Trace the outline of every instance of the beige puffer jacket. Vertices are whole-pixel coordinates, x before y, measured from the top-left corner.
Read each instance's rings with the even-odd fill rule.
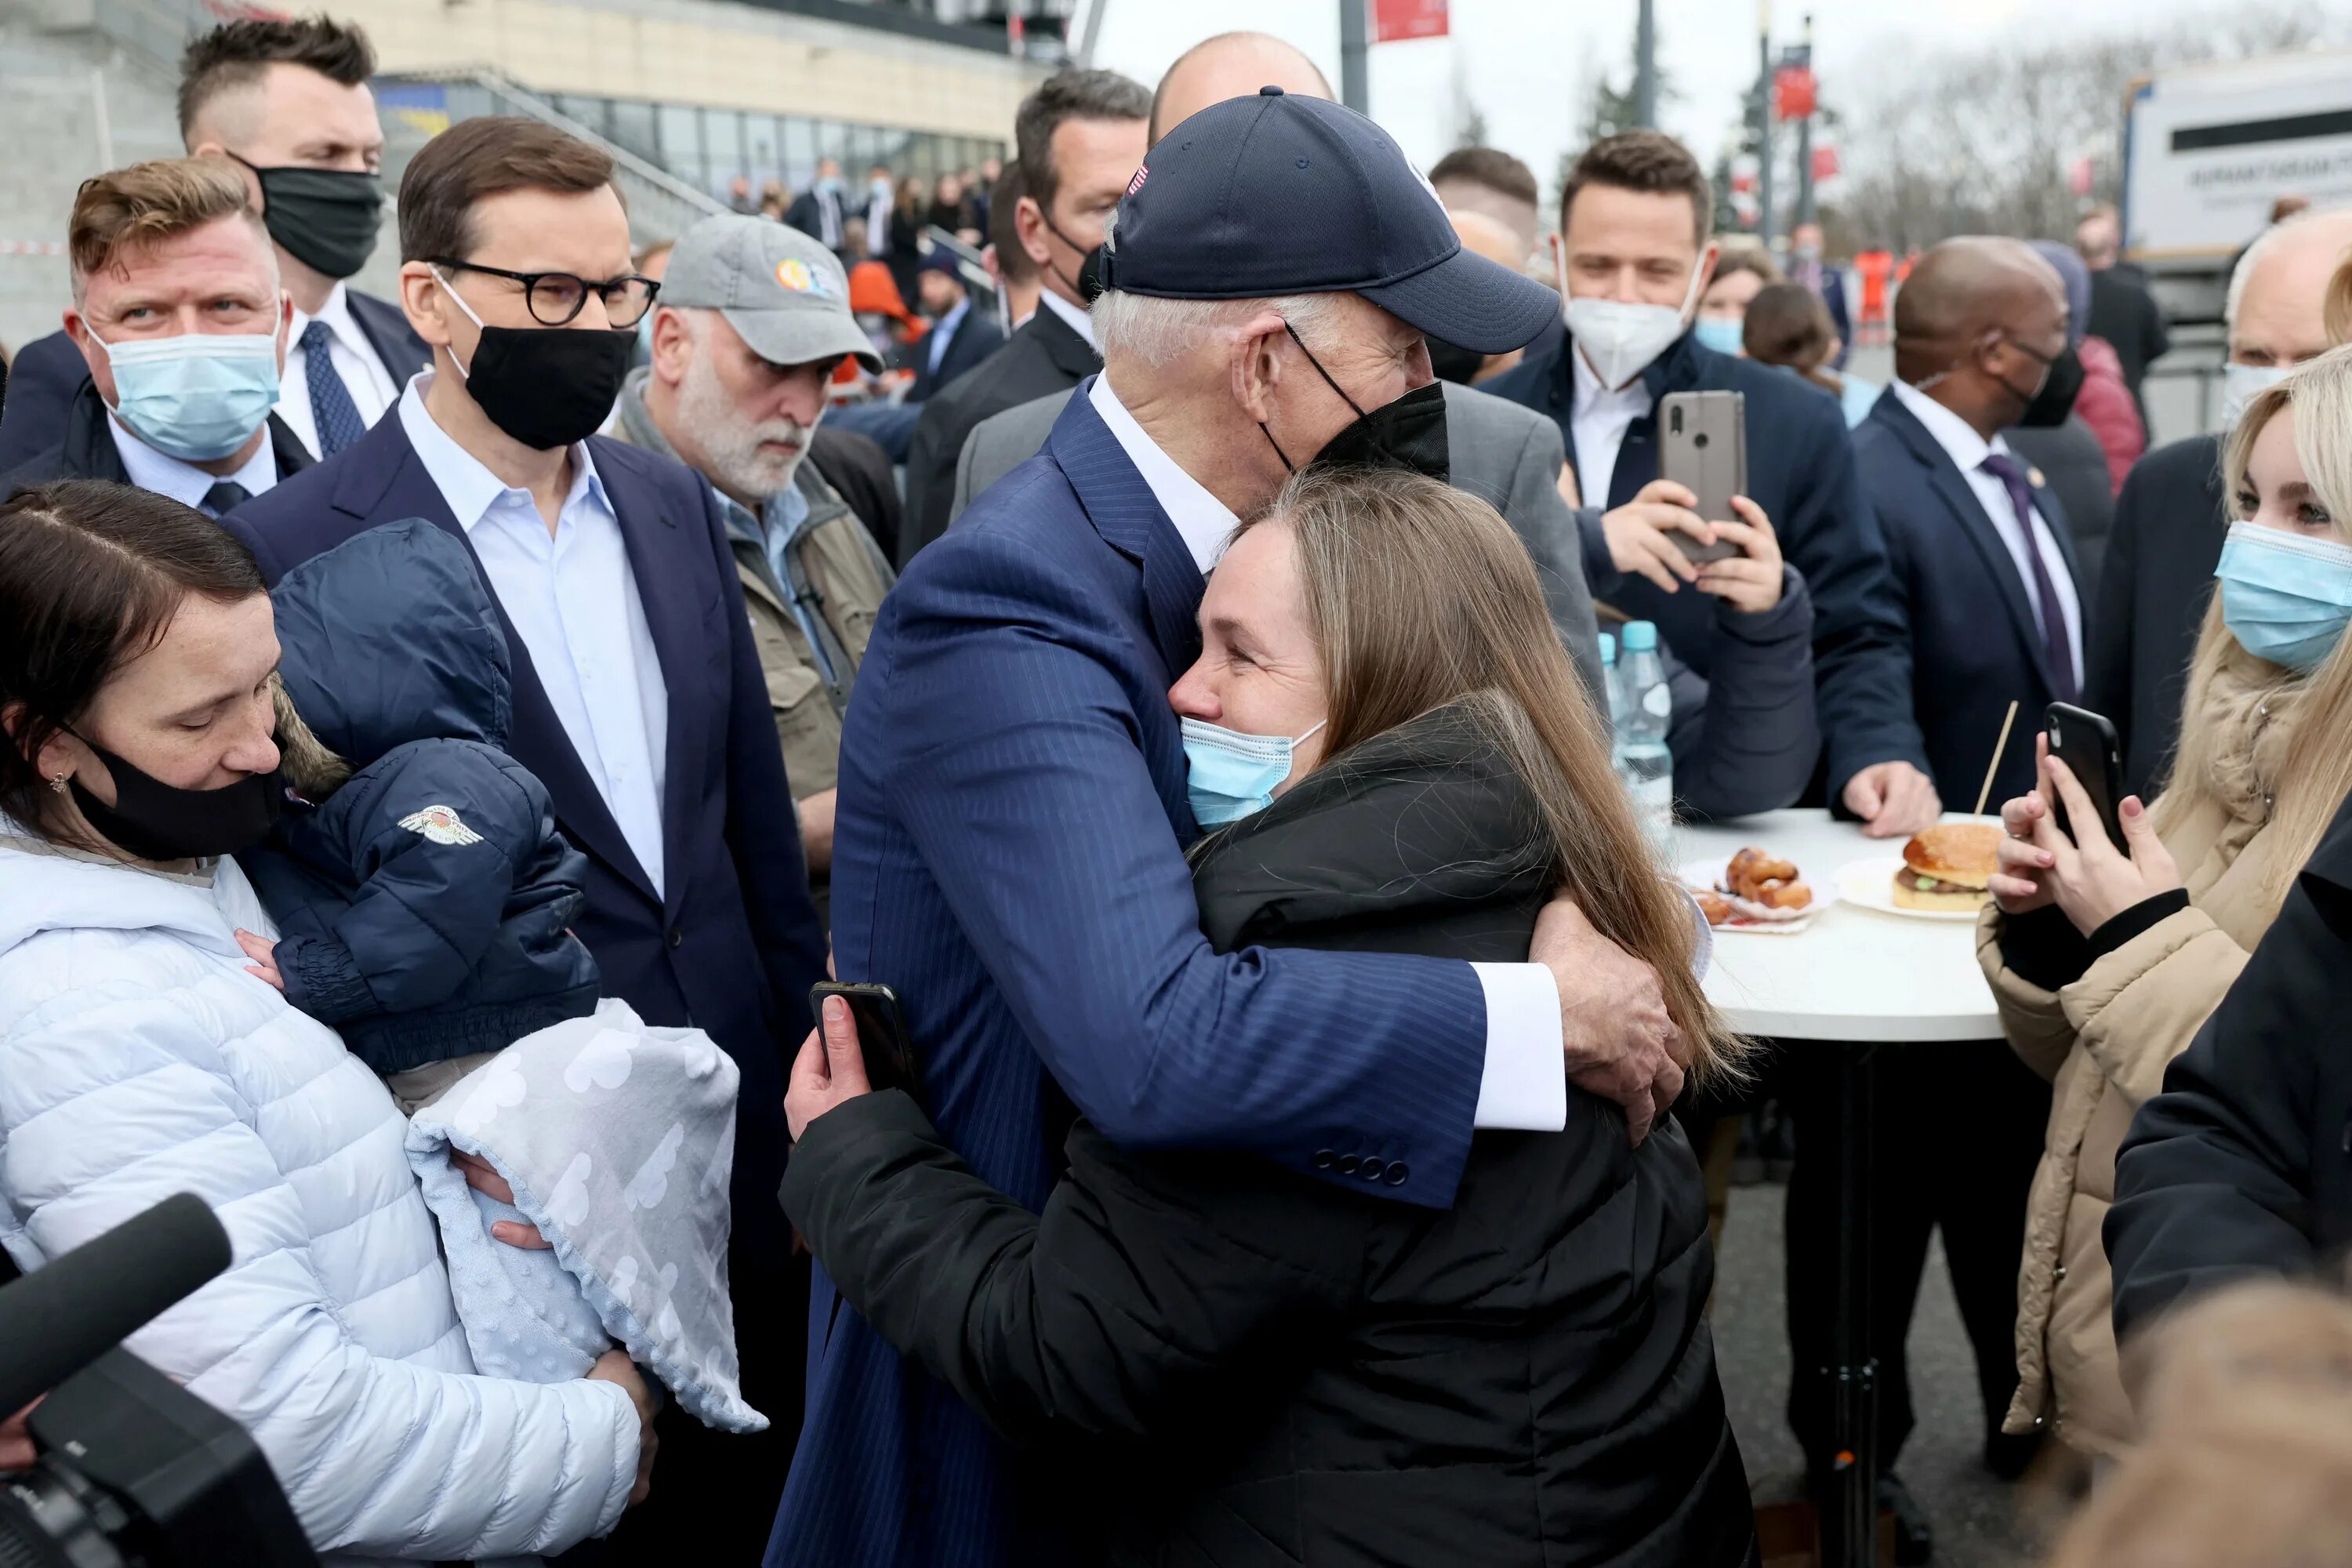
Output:
[[[2132,1414],[2119,1380],[2111,1315],[2111,1276],[2102,1240],[2103,1221],[2114,1197],[2116,1159],[2136,1111],[2159,1089],[2167,1065],[2188,1046],[2236,978],[2274,913],[2263,891],[2271,873],[2270,800],[2290,733],[2284,699],[2270,698],[2224,670],[2192,723],[2226,726],[2233,740],[2222,749],[2222,805],[2206,805],[2164,836],[2192,902],[2094,963],[2081,977],[2054,994],[2029,984],[2001,963],[1999,910],[1989,909],[1979,928],[1979,957],[1996,994],[2007,1037],[2027,1065],[2054,1081],[2051,1119],[2030,1201],[2015,1338],[2021,1384],[2005,1424],[2011,1434],[2045,1427],[2076,1451],[2095,1457],[2114,1456],[2131,1441]]]

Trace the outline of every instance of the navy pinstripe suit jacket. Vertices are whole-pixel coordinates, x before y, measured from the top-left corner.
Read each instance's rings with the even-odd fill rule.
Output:
[[[1418,957],[1255,949],[1218,956],[1202,933],[1182,846],[1194,837],[1179,726],[1165,692],[1197,656],[1202,577],[1185,544],[1081,388],[1039,455],[1004,477],[916,560],[881,610],[845,725],[833,882],[833,928],[840,977],[891,984],[905,1003],[936,1125],[985,1179],[1039,1209],[1057,1173],[1069,1101],[1122,1145],[1242,1149],[1335,1182],[1361,1183],[1316,1169],[1318,1151],[1376,1156],[1407,1176],[1378,1190],[1409,1203],[1448,1205],[1466,1158],[1485,1051],[1484,997],[1467,964]],[[1077,1504],[1067,1469],[1035,1480],[945,1388],[908,1366],[835,1297],[820,1268],[811,1317],[812,1362],[806,1424],[767,1557],[771,1568],[958,1568],[1055,1562],[1055,1525]]]

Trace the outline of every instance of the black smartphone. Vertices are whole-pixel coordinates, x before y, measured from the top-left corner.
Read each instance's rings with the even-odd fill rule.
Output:
[[[1671,392],[1661,400],[1659,410],[1660,477],[1688,488],[1696,499],[1694,510],[1706,521],[1740,521],[1729,503],[1732,496],[1745,494],[1748,481],[1745,448],[1744,394],[1738,391]],[[1677,548],[1693,563],[1709,563],[1740,554],[1739,548],[1725,540],[1704,545],[1678,531],[1670,535]]]
[[[2111,842],[2121,851],[2126,847],[2117,810],[2123,797],[2119,739],[2114,725],[2103,715],[2066,703],[2051,703],[2044,715],[2051,757],[2063,761],[2093,804]],[[2054,824],[2080,842],[2070,826],[2063,802],[2054,803]]]
[[[825,999],[838,995],[847,1002],[858,1034],[869,1081],[876,1091],[898,1088],[922,1103],[921,1077],[900,1002],[893,988],[880,984],[853,984],[825,981],[811,987],[812,1012],[821,1027]]]

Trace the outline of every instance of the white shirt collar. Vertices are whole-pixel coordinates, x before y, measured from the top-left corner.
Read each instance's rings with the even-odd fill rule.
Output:
[[[278,478],[274,438],[265,424],[262,438],[254,454],[237,471],[216,477],[151,447],[133,433],[110,410],[108,415],[109,427],[130,483],[141,489],[165,496],[190,507],[199,507],[214,485],[224,482],[237,483],[250,495],[260,495],[274,487]]]
[[[1629,406],[1639,412],[1647,412],[1653,400],[1645,381],[1638,374],[1622,388],[1605,388],[1580,348],[1571,341],[1566,345],[1572,363],[1572,395],[1571,417],[1584,416],[1601,406],[1614,405]]]
[[[1896,380],[1890,384],[1901,405],[1916,416],[1964,475],[1980,468],[1989,454],[2007,454],[2010,449],[1998,433],[1989,443],[1959,416],[1910,384]]]
[[[1150,437],[1120,402],[1104,374],[1093,376],[1088,399],[1144,479],[1204,575],[1213,568],[1239,523],[1235,514],[1184,469]]]
[[[363,353],[372,352],[350,310],[347,285],[344,281],[337,280],[316,315],[308,314],[296,307],[289,335],[289,347],[297,344],[305,327],[313,320],[325,323],[331,334],[347,347]]]
[[[1099,346],[1096,341],[1088,311],[1062,298],[1050,288],[1041,289],[1039,298],[1042,305],[1051,310],[1099,354]]]
[[[506,484],[438,426],[423,402],[436,372],[425,370],[411,378],[398,404],[398,416],[411,445],[463,530],[470,534],[502,497],[510,492],[527,497],[527,492]],[[570,447],[574,477],[562,510],[567,514],[586,496],[610,513],[613,509],[583,441]]]

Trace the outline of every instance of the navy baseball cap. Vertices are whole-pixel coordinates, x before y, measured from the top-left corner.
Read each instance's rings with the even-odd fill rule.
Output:
[[[1255,95],[1213,104],[1183,121],[1153,146],[1119,203],[1101,265],[1105,289],[1175,299],[1245,299],[1338,291],[1357,292],[1425,334],[1483,353],[1505,353],[1530,342],[1558,318],[1561,301],[1552,289],[1464,248],[1433,187],[1371,120],[1331,101],[1288,95],[1270,85]]]

